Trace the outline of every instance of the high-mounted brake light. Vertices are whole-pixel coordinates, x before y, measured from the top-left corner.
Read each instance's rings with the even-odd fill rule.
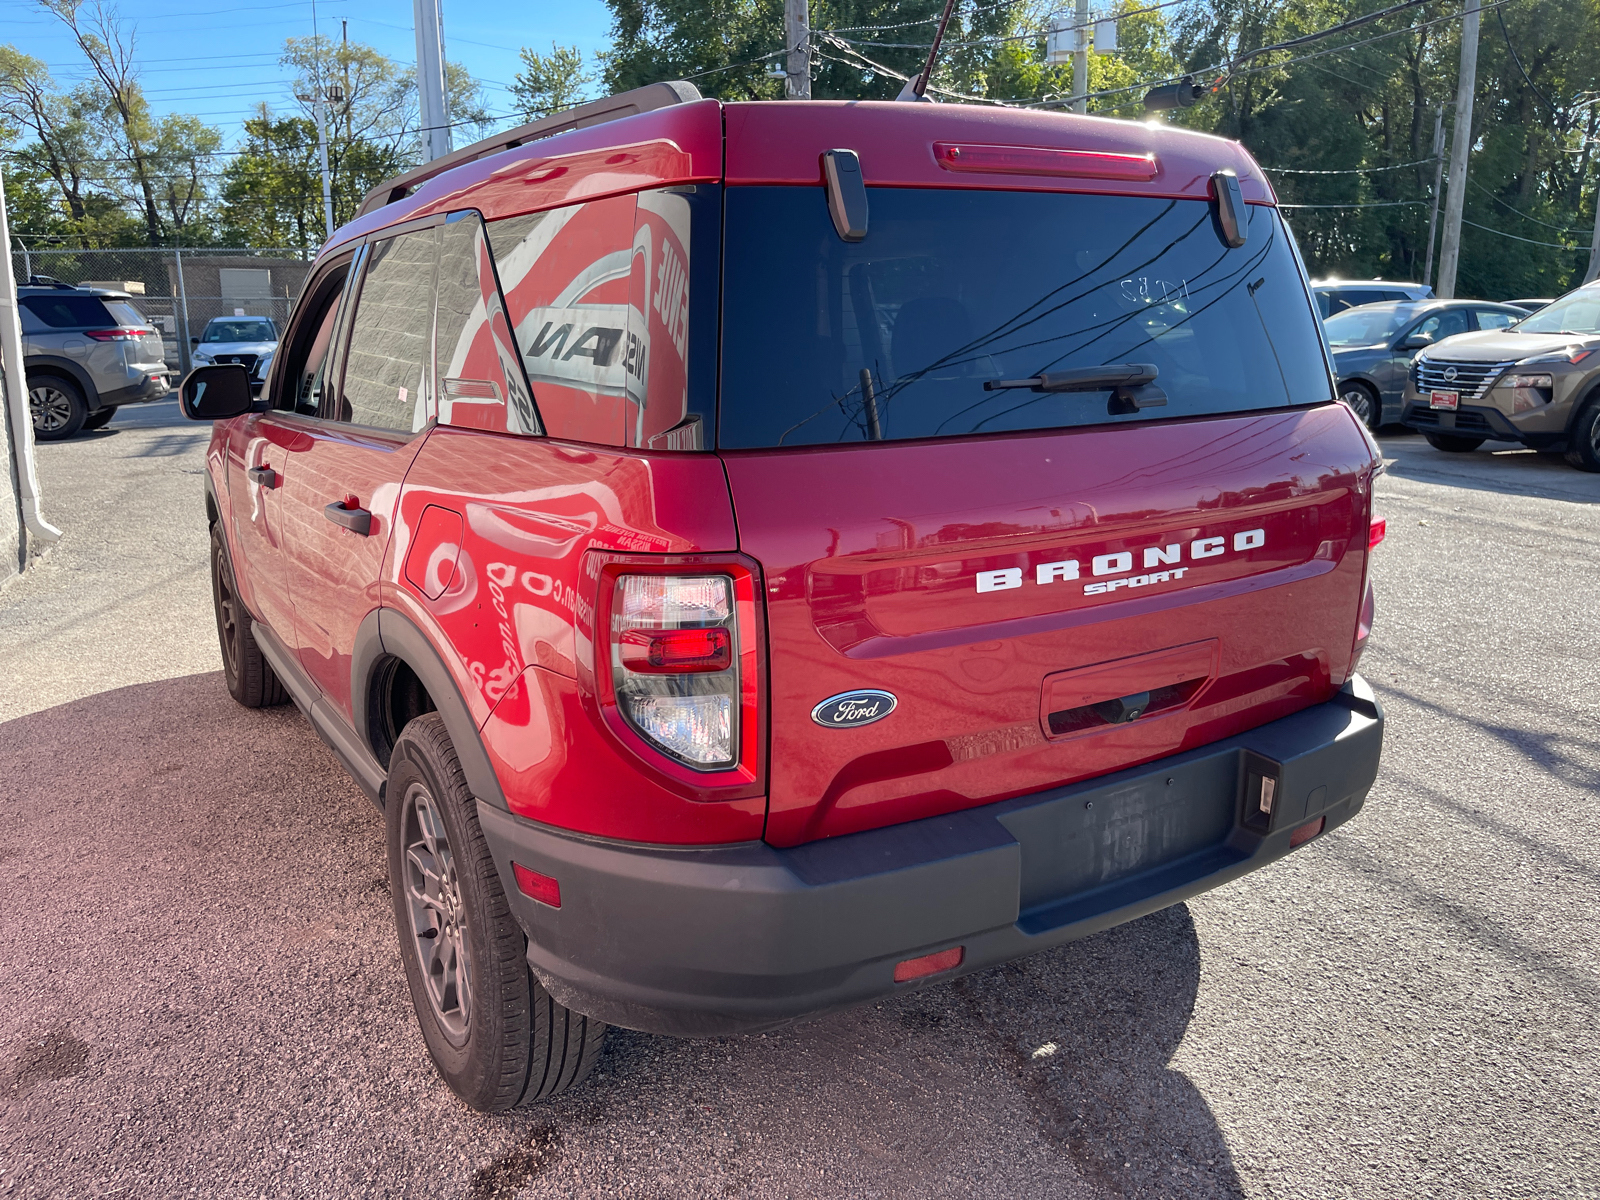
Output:
[[[1002,145],[938,143],[933,144],[935,160],[947,171],[1041,175],[1133,181],[1147,181],[1155,178],[1159,169],[1155,156],[1110,152]]]
[[[1379,516],[1373,516],[1370,521],[1369,530],[1369,550],[1379,545],[1386,538],[1386,518]]]
[[[631,573],[618,576],[612,607],[611,650],[613,685],[619,710],[627,722],[651,744],[674,759],[700,771],[732,768],[739,761],[741,693],[733,580],[729,576]]]
[[[118,327],[106,329],[85,331],[85,336],[96,341],[119,341],[138,340],[144,335],[144,331],[137,328]]]

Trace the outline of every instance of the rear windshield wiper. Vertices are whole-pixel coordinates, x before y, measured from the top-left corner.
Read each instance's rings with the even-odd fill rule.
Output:
[[[1018,380],[993,380],[984,382],[984,390],[1026,389],[1042,393],[1092,392],[1110,390],[1112,394],[1108,404],[1108,412],[1115,414],[1132,413],[1147,407],[1165,406],[1168,401],[1165,392],[1153,384],[1159,373],[1156,365],[1145,363],[1113,363],[1090,367],[1073,368]]]

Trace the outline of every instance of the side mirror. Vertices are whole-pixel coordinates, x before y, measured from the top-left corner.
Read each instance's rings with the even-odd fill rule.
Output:
[[[192,347],[193,346],[198,346],[200,339],[196,336],[191,336],[189,340]]]
[[[1403,340],[1395,349],[1402,351],[1418,351],[1432,345],[1435,340],[1432,335],[1425,333],[1415,333]]]
[[[185,416],[191,419],[204,421],[231,418],[251,411],[254,403],[248,372],[241,364],[220,364],[195,367],[180,385],[180,406]]]

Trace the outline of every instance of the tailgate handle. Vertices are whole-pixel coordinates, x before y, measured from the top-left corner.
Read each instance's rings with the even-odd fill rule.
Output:
[[[362,536],[371,534],[372,516],[370,511],[360,507],[358,497],[348,496],[342,501],[336,501],[324,507],[325,516],[333,522]]]
[[[274,489],[278,487],[278,477],[275,471],[265,464],[247,468],[247,476],[250,481],[268,489]]]

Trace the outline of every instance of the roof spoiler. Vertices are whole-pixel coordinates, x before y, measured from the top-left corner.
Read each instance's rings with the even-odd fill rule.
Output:
[[[427,181],[455,167],[553,135],[606,122],[673,105],[702,100],[702,95],[692,83],[681,81],[655,83],[575,107],[531,123],[525,124],[451,152],[414,170],[386,181],[366,194],[355,216],[359,217],[405,198]]]

